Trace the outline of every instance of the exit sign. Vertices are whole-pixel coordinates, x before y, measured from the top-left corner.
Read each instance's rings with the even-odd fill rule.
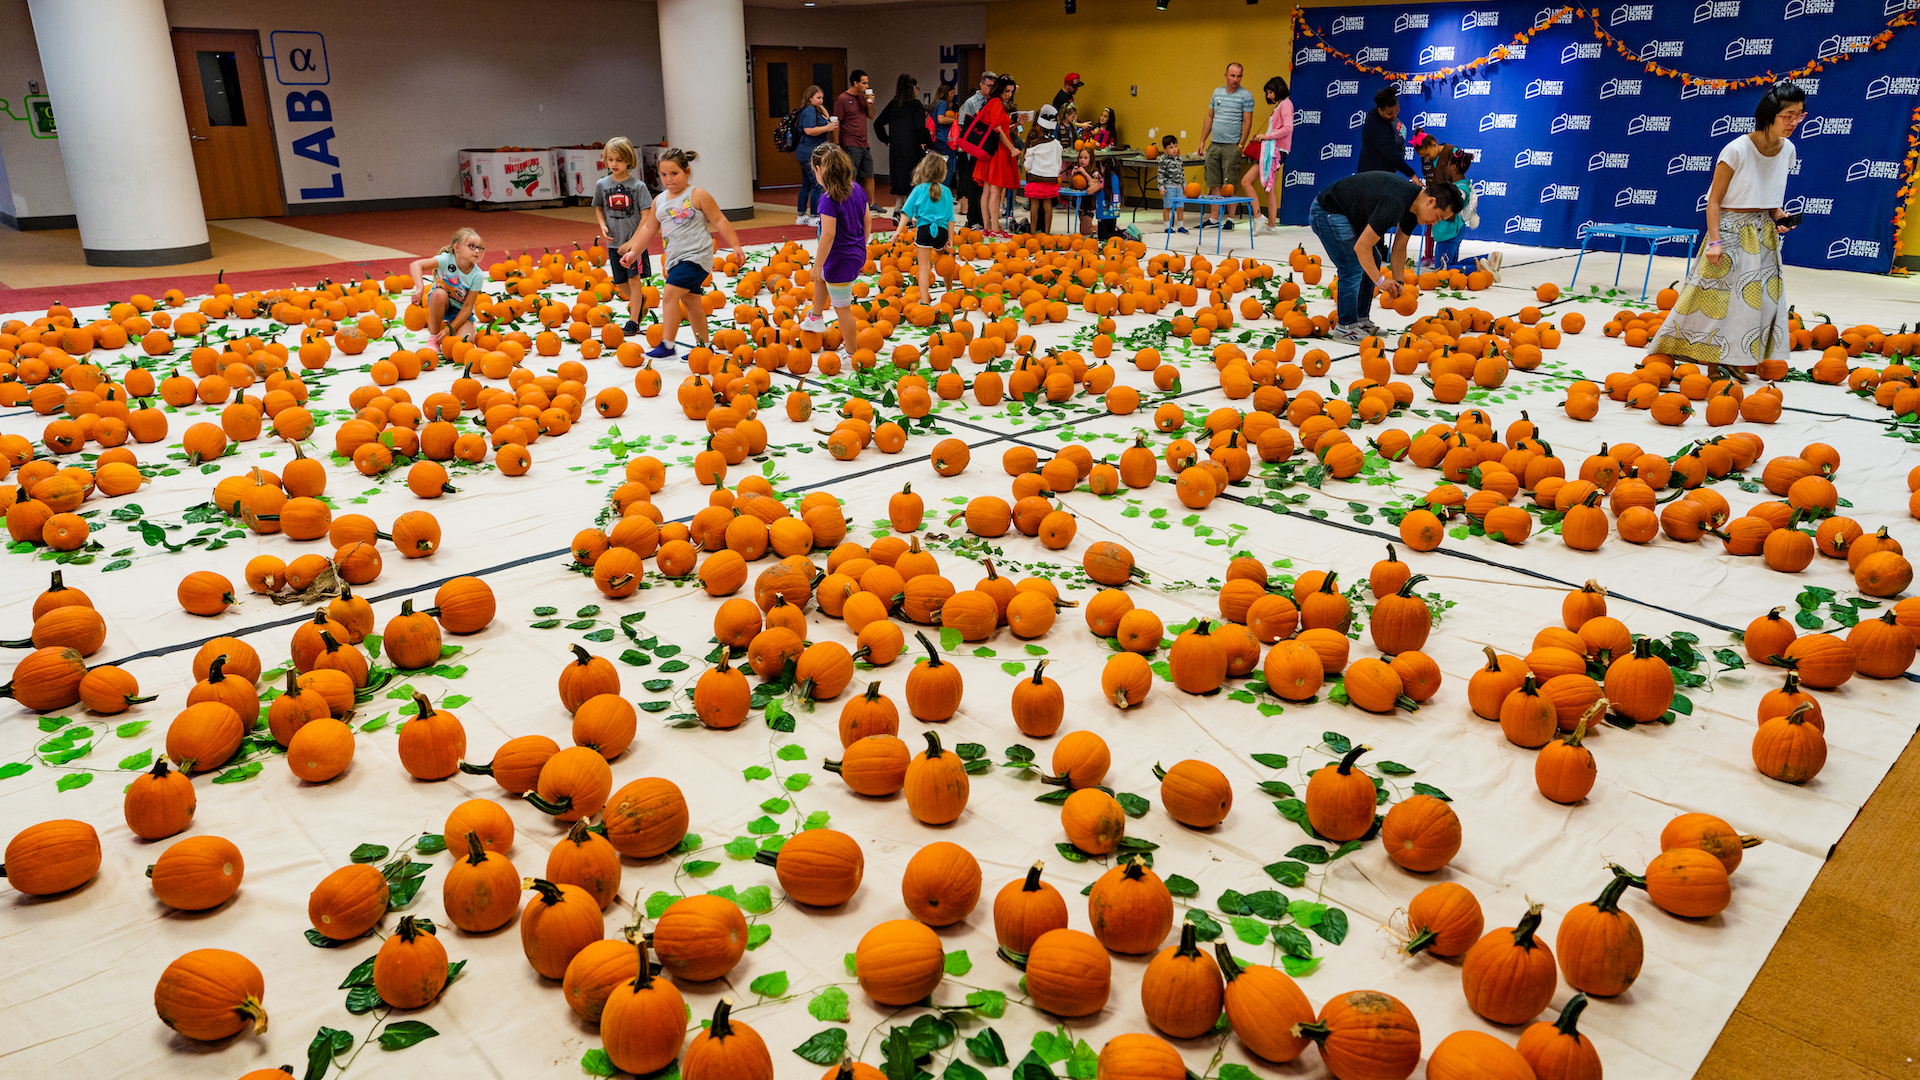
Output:
[[[50,101],[46,95],[30,95],[25,100],[33,135],[37,138],[52,139],[57,137],[57,129]]]

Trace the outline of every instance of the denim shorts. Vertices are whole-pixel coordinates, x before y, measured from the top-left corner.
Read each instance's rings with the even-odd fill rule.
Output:
[[[706,266],[697,261],[687,260],[676,263],[667,269],[665,280],[667,285],[681,288],[694,295],[702,295],[705,291],[704,284],[710,273]]]

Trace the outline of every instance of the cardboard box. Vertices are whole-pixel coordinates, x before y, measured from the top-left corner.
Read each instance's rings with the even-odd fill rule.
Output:
[[[568,146],[551,148],[556,160],[561,194],[590,200],[593,196],[598,179],[609,174],[602,162],[603,146]]]
[[[463,149],[457,152],[461,197],[476,203],[499,204],[528,203],[561,198],[560,177],[553,151],[548,149],[510,150]]]

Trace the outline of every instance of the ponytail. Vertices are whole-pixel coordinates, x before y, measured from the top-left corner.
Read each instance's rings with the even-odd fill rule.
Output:
[[[938,153],[930,152],[924,156],[915,168],[912,175],[912,181],[914,185],[928,184],[930,197],[936,202],[944,200],[945,196],[942,184],[946,177],[947,169],[945,158]]]

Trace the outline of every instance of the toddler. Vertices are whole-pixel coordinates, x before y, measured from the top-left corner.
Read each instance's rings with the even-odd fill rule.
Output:
[[[1171,229],[1180,233],[1188,232],[1183,223],[1184,217],[1183,207],[1176,209],[1172,207],[1172,199],[1184,197],[1186,182],[1186,167],[1175,135],[1169,134],[1162,137],[1160,157],[1157,168],[1157,178],[1161,193],[1163,222],[1170,222]]]

